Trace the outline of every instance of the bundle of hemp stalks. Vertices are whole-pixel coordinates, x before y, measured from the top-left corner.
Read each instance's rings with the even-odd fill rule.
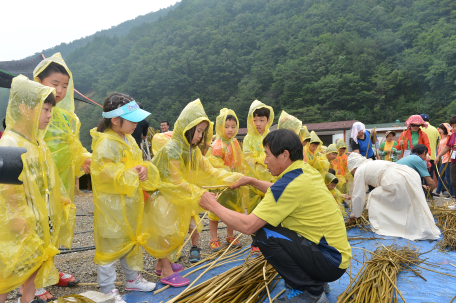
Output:
[[[360,230],[369,231],[371,231],[370,224],[368,220],[369,216],[368,215],[368,210],[366,209],[364,209],[362,214],[361,217],[357,218],[356,219],[352,221],[348,220],[345,222],[346,230],[348,230],[355,227],[359,227]]]
[[[279,281],[276,270],[265,260],[263,254],[251,259],[248,257],[244,264],[233,268],[202,283],[198,285],[185,290],[179,295],[166,303],[177,302],[205,302],[209,303],[236,302],[262,302],[267,296],[271,300],[270,293]]]
[[[446,206],[439,207],[435,207],[431,210],[433,215],[437,220],[437,225],[441,230],[443,237],[438,243],[439,250],[456,250],[456,211],[450,209]]]
[[[397,247],[396,245],[386,246],[381,246],[374,252],[370,252],[372,255],[371,259],[364,262],[358,273],[344,292],[338,296],[338,303],[349,303],[380,302],[389,303],[394,302],[398,302],[398,294],[405,303],[405,301],[397,287],[397,274],[406,268],[412,270],[416,275],[421,276],[408,265],[413,264],[418,264],[422,262],[419,258],[420,256],[416,247],[412,246]]]

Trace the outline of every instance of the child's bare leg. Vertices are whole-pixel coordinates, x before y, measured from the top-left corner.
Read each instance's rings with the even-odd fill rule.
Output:
[[[214,240],[218,238],[217,232],[218,230],[218,221],[214,221],[210,220],[209,221],[210,234],[211,240]]]
[[[163,258],[165,259],[159,259],[157,263],[156,270],[162,270],[161,277],[161,278],[165,278],[173,274],[175,272],[172,270],[171,263],[168,258]]]
[[[6,294],[0,294],[0,303],[5,303],[6,299],[8,295],[8,293],[4,293]]]
[[[227,228],[227,236],[229,237],[233,237],[233,229],[228,227]]]
[[[191,238],[192,244],[193,246],[197,246],[198,248],[199,238],[199,234],[196,230],[192,235]],[[189,232],[192,233],[193,229],[189,229]]]
[[[26,303],[30,302],[34,299],[35,295],[35,290],[36,290],[34,281],[37,274],[38,270],[34,273],[23,283],[22,288],[22,293],[21,302]]]

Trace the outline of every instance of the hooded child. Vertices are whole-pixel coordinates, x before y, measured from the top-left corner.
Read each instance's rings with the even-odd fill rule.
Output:
[[[338,178],[333,174],[334,170],[329,168],[329,172],[325,175],[325,184],[333,196],[335,201],[337,204],[341,213],[344,218],[347,218],[348,216],[343,205],[344,199],[346,199],[350,200],[352,198],[350,197],[342,194],[336,187],[338,182]]]
[[[250,107],[247,122],[247,126],[248,132],[243,141],[243,147],[244,157],[246,161],[246,176],[253,177],[259,180],[273,182],[274,179],[268,170],[266,165],[264,162],[266,156],[263,144],[263,140],[268,133],[274,119],[274,113],[272,108],[257,100],[255,100]],[[257,206],[264,196],[264,193],[249,185],[249,200],[247,204],[247,211],[249,215],[256,206]]]
[[[79,138],[79,132],[81,125],[80,120],[74,112],[74,87],[72,74],[59,53],[57,53],[52,56],[43,60],[38,64],[33,73],[34,81],[56,89],[56,100],[57,104],[53,111],[53,115],[48,129],[44,139],[51,151],[59,173],[60,178],[63,183],[72,203],[64,208],[63,225],[61,229],[60,244],[65,247],[71,249],[73,238],[76,214],[76,207],[74,204],[75,182],[75,177],[81,177],[84,173],[89,173],[89,169],[91,160],[91,155],[82,145]],[[58,286],[68,286],[71,277],[61,277]]]
[[[22,285],[22,296],[19,302],[26,303],[31,302],[34,298],[36,289],[55,284],[59,281],[59,275],[54,263],[54,256],[59,253],[58,246],[62,212],[62,204],[70,201],[61,197],[61,184],[57,170],[50,151],[43,138],[49,126],[49,122],[52,116],[52,109],[55,104],[55,89],[40,84],[29,80],[23,74],[13,78],[6,118],[7,127],[0,141],[0,147],[22,147],[28,151],[22,155],[23,165],[23,170],[19,178],[23,185],[12,185],[0,184],[0,269],[0,303],[5,302],[8,292]]]
[[[338,153],[337,157],[331,161],[332,167],[335,171],[335,175],[338,179],[337,188],[342,194],[347,195],[349,194],[349,184],[348,182],[353,180],[353,177],[348,169],[347,161],[348,157],[346,153],[348,147],[343,139],[337,139],[336,146]]]
[[[151,236],[147,243],[152,245],[154,250],[153,256],[159,259],[169,258],[173,262],[180,257],[181,248],[188,233],[192,218],[194,222],[191,227],[190,231],[201,226],[194,226],[199,220],[198,214],[203,211],[198,204],[203,194],[208,191],[201,186],[222,186],[229,187],[242,178],[241,174],[228,171],[224,169],[214,168],[208,160],[202,154],[202,150],[210,144],[213,131],[213,123],[209,120],[199,99],[186,105],[175,123],[172,138],[154,157],[152,161],[160,173],[161,185],[158,190],[151,195],[151,203],[146,203],[145,225],[147,231]],[[161,282],[172,285],[188,284],[189,280],[180,276],[178,271],[169,276],[162,273],[162,263],[160,259],[156,266],[155,272],[162,275]],[[190,261],[201,259],[197,236],[193,237],[189,257]]]
[[[242,150],[236,138],[239,128],[239,122],[234,110],[223,108],[216,120],[216,138],[206,156],[211,163],[213,167],[226,169],[227,171],[240,173],[244,174],[246,168],[243,162],[243,157]],[[249,192],[247,187],[241,187],[237,189],[227,191],[217,200],[220,204],[229,209],[243,214],[245,208],[245,202],[247,201]],[[209,224],[211,236],[210,245],[212,251],[219,251],[222,247],[220,240],[217,235],[218,225],[219,218],[212,213],[209,213]],[[233,229],[228,227],[226,241],[228,245],[234,242],[232,246],[237,247],[241,246],[240,242],[236,240],[233,234]]]
[[[151,254],[152,249],[148,247],[147,239],[151,236],[143,229],[143,222],[145,203],[145,198],[149,195],[143,191],[152,191],[156,189],[160,181],[158,171],[152,163],[143,160],[142,153],[132,135],[137,124],[151,114],[141,109],[138,105],[130,96],[119,93],[113,93],[106,98],[103,108],[103,118],[96,129],[90,131],[92,138],[93,159],[90,170],[91,172],[95,210],[94,215],[94,236],[96,249],[94,261],[97,265],[97,281],[102,292],[114,298],[117,303],[123,303],[118,291],[115,286],[116,274],[115,264],[119,259],[127,281],[125,290],[152,291],[156,285],[143,279],[139,273],[143,268],[143,253],[141,247]]]
[[[326,155],[321,152],[322,145],[323,143],[313,130],[310,134],[310,140],[308,144],[304,148],[304,152],[307,158],[307,163],[319,171],[323,178],[324,178],[329,168],[330,164],[327,159]]]

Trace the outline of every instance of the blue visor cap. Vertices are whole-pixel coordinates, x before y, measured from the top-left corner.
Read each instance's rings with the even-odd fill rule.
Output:
[[[105,118],[109,118],[120,117],[127,120],[131,122],[137,123],[143,120],[151,114],[151,113],[148,112],[139,108],[138,104],[134,101],[131,102],[123,106],[112,111],[107,112],[103,112],[102,115]]]

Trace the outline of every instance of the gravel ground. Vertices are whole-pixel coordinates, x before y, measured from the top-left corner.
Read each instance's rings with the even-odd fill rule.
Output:
[[[93,261],[95,250],[87,250],[89,251],[76,252],[58,255],[55,258],[55,264],[58,270],[74,275],[82,283],[97,283],[97,269],[96,265]],[[94,209],[92,192],[83,191],[85,196],[76,196],[75,201],[77,212],[73,249],[79,247],[94,246],[93,227],[93,217]],[[82,293],[88,291],[99,291],[99,287],[95,286],[84,286],[62,287],[53,286],[45,288],[56,298],[69,295]],[[155,276],[147,275],[154,272],[156,259],[144,251],[144,270],[143,277],[152,282],[158,282],[159,278]],[[199,245],[201,252],[203,258],[211,253],[209,246],[210,235],[209,230],[205,230],[200,233]],[[191,246],[191,241],[189,241],[184,248],[180,262],[186,268],[192,265],[188,260],[188,253]],[[118,262],[116,267],[117,277],[117,282],[125,283],[124,274]],[[16,289],[9,294],[7,302],[17,302],[17,295],[20,289]],[[219,229],[218,234],[223,246],[225,243],[226,229]],[[243,246],[251,243],[251,237],[244,235],[239,239]],[[119,293],[124,294],[128,292],[124,290],[124,285],[118,285]],[[205,226],[204,229],[209,229],[209,220],[204,218],[203,222]],[[224,223],[219,223],[219,227],[225,227]]]

